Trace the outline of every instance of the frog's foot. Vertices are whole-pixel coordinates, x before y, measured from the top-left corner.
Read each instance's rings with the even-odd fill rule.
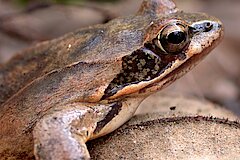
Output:
[[[91,159],[85,143],[89,138],[92,131],[95,127],[97,117],[93,117],[95,116],[93,109],[88,107],[76,106],[78,107],[72,106],[68,106],[55,111],[51,114],[45,115],[36,125],[33,132],[34,140],[34,152],[36,159],[45,160],[61,160],[65,159],[70,160],[84,160]]]

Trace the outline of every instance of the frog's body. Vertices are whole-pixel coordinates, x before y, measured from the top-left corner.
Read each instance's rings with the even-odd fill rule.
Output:
[[[61,38],[39,44],[14,58],[0,69],[0,144],[0,158],[33,158],[33,151],[37,159],[88,159],[89,155],[85,143],[86,141],[109,133],[131,118],[141,101],[150,94],[166,86],[185,73],[213,49],[222,37],[222,30],[221,23],[216,19],[203,14],[190,14],[178,11],[173,2],[165,0],[145,0],[137,15],[116,19],[104,25],[98,25],[80,30],[66,35]],[[181,27],[187,30],[182,43],[178,45],[166,43],[164,35],[170,35],[173,28],[181,31]],[[170,30],[166,27],[170,25]]]

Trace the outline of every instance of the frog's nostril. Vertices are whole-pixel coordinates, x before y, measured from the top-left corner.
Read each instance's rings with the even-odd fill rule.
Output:
[[[221,29],[222,28],[222,24],[218,23],[217,26],[218,29]]]
[[[206,28],[210,28],[214,25],[210,22],[206,22],[205,25]]]
[[[205,22],[204,24],[204,28],[203,32],[208,32],[212,30],[213,28],[213,24],[210,22]]]
[[[213,26],[212,30],[217,30],[215,31],[219,30],[222,30],[223,28],[223,26],[221,22],[215,22],[214,24],[213,22]]]
[[[214,22],[210,21],[199,21],[201,22],[197,22],[192,25],[191,28],[193,28],[193,33],[204,32],[208,32],[212,30],[212,29],[216,27]]]

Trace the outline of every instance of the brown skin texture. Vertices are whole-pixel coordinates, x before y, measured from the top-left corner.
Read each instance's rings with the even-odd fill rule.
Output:
[[[130,99],[129,106],[136,108],[138,104],[131,100],[136,99],[139,103],[150,93],[159,89],[159,81],[149,82],[144,85],[131,86],[125,90],[121,90],[121,94],[112,96],[111,100],[107,100],[101,101],[105,90],[113,79],[119,74],[122,68],[122,58],[127,55],[131,55],[135,51],[143,47],[145,43],[151,43],[163,26],[171,20],[178,19],[190,24],[202,20],[216,20],[204,14],[189,14],[177,11],[176,7],[171,1],[157,0],[144,1],[144,2],[137,15],[115,19],[106,24],[93,26],[76,31],[54,40],[41,43],[22,52],[0,68],[0,144],[0,157],[10,157],[16,159],[20,157],[26,159],[33,157],[33,130],[35,135],[34,140],[37,144],[35,150],[35,154],[42,158],[49,159],[47,152],[52,153],[52,148],[44,144],[45,148],[41,149],[41,137],[45,137],[45,131],[40,130],[47,124],[49,133],[53,138],[55,132],[50,130],[51,122],[56,116],[68,120],[60,125],[53,123],[51,127],[56,127],[59,135],[58,141],[67,133],[61,133],[61,127],[64,128],[69,125],[74,128],[78,128],[73,123],[68,121],[72,116],[65,111],[71,108],[73,112],[82,113],[76,121],[84,122],[90,132],[90,137],[88,133],[84,132],[84,136],[78,135],[80,147],[84,148],[84,142],[90,138],[98,135],[91,135],[92,129],[96,128],[96,124],[104,118],[112,107],[107,106],[113,102],[121,102]],[[140,95],[132,93],[139,93],[140,89],[145,96],[142,98],[137,99]],[[60,144],[56,143],[58,149],[72,141],[69,141],[64,144]],[[67,150],[74,157],[78,156],[74,152],[75,147],[73,151]],[[154,85],[144,91],[143,88],[152,83]],[[99,109],[98,104],[104,104],[106,108]],[[56,155],[56,158],[67,156],[68,154],[62,155]],[[189,64],[182,69],[189,71]],[[161,76],[165,76],[168,74],[164,72]],[[205,54],[214,47],[210,47]],[[90,158],[83,154],[84,158]],[[172,83],[172,79],[167,83]],[[47,151],[42,153],[43,149]],[[179,74],[178,78],[183,74]]]
[[[0,68],[0,125],[1,129],[0,136],[0,157],[29,158],[33,158],[33,141],[32,130],[35,123],[53,107],[57,105],[65,104],[72,101],[89,102],[98,102],[102,97],[104,89],[98,87],[106,87],[116,75],[120,72],[121,66],[121,58],[142,46],[148,34],[147,32],[151,19],[145,18],[147,15],[134,16],[116,19],[104,25],[97,25],[92,27],[81,29],[75,32],[66,35],[60,38],[38,44],[22,52]],[[71,48],[67,47],[71,44]]]
[[[106,85],[118,74],[121,69],[121,65],[113,66],[108,65],[105,63],[114,64],[121,64],[122,57],[129,54],[142,47],[144,43],[153,39],[165,23],[170,20],[177,19],[182,19],[190,23],[203,19],[213,19],[206,15],[196,14],[187,14],[182,12],[178,12],[168,15],[159,15],[153,12],[150,14],[145,14],[146,11],[141,9],[138,14],[139,15],[115,19],[104,25],[97,25],[92,27],[81,29],[75,32],[66,35],[60,38],[51,41],[47,41],[36,45],[22,52],[0,68],[0,105],[15,94],[38,78],[43,79],[48,74],[52,72],[58,72],[67,67],[77,63],[88,63],[90,70],[94,71],[94,66],[92,69],[90,67],[95,64],[106,65],[102,67],[102,75],[109,75],[109,73],[105,73],[104,71],[109,69],[113,71],[112,77],[105,81]],[[151,22],[156,22],[151,26]],[[95,101],[99,101],[98,97]],[[69,44],[72,47],[69,49]]]

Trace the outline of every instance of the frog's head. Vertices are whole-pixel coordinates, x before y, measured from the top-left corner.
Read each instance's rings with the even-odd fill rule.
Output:
[[[214,17],[199,13],[186,13],[178,10],[173,2],[169,0],[145,0],[137,15],[143,15],[143,17],[151,19],[150,23],[147,29],[143,46],[129,55],[122,58],[122,70],[106,89],[105,94],[103,98],[115,99],[123,95],[147,94],[162,89],[186,73],[192,68],[212,50],[219,43],[223,36],[223,30],[222,23]]]

